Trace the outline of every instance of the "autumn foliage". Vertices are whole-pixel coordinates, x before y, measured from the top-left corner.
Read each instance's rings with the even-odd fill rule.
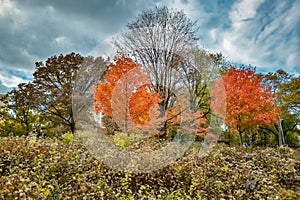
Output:
[[[263,89],[260,78],[255,76],[255,70],[243,67],[239,69],[231,67],[226,74],[224,74],[220,80],[215,83],[215,89],[210,93],[213,99],[211,102],[211,106],[215,113],[219,115],[220,117],[225,118],[226,125],[230,127],[231,131],[239,133],[240,135],[247,130],[263,125],[269,125],[277,122],[277,117],[278,117],[280,108],[276,108],[275,103],[275,96],[271,92],[271,88]]]
[[[180,129],[178,129],[181,133],[190,134],[194,134],[198,137],[205,138],[206,134],[209,129],[206,125],[207,121],[207,119],[203,117],[204,115],[203,111],[199,111],[195,112],[190,110],[182,112],[182,108],[180,105],[169,108],[167,112],[168,126],[169,128],[180,127]]]
[[[149,111],[151,107],[159,102],[158,96],[153,92],[151,92],[149,88],[150,84],[140,68],[141,67],[130,58],[124,56],[120,56],[115,58],[114,62],[110,64],[104,80],[100,82],[97,86],[93,88],[95,102],[94,107],[97,114],[101,112],[106,116],[113,116],[113,110],[117,112],[119,116],[124,117],[125,122],[129,118],[134,121],[138,125],[142,125],[147,124],[150,120]],[[116,105],[114,110],[112,104],[113,103]]]
[[[150,84],[148,83],[149,84],[144,84],[138,88],[138,90],[130,97],[129,106],[129,113],[131,118],[138,124],[142,125],[146,124],[151,120],[149,114],[149,110],[151,107],[159,102],[159,99],[156,93],[148,91]]]

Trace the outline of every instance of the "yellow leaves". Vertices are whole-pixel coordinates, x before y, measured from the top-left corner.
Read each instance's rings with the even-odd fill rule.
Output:
[[[18,169],[13,172],[5,171],[0,178],[0,199],[115,199],[118,193],[120,199],[186,199],[189,194],[192,199],[200,199],[209,196],[216,199],[224,198],[247,199],[252,198],[255,194],[257,199],[262,199],[267,196],[274,200],[276,195],[283,199],[288,195],[293,199],[298,199],[297,186],[299,178],[299,152],[294,151],[287,147],[277,149],[273,148],[254,148],[251,152],[246,153],[244,148],[229,147],[225,145],[215,145],[211,151],[205,152],[206,157],[200,154],[201,144],[197,143],[193,152],[188,151],[185,158],[161,170],[145,173],[129,173],[108,168],[101,162],[90,156],[78,167],[79,161],[84,148],[76,139],[75,144],[67,147],[61,142],[56,146],[52,145],[53,140],[43,140],[43,146],[31,146],[26,150],[30,138],[18,138],[4,138],[0,140],[0,157],[3,163],[14,163],[19,166],[23,165],[22,169],[26,171],[25,173]],[[139,135],[128,142],[136,143],[136,138],[141,146],[145,146],[144,151],[152,151],[163,146],[154,146],[159,144],[158,138],[146,139]],[[246,192],[245,187],[246,182],[253,181],[257,183],[255,190]],[[44,158],[39,165],[32,156]],[[58,174],[51,178],[53,172]],[[243,190],[243,194],[238,193]],[[118,136],[127,136],[123,134]]]
[[[44,190],[42,190],[45,197],[47,198],[51,193],[51,192],[48,188]]]

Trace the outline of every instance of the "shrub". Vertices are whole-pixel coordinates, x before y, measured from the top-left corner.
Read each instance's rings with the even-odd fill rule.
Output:
[[[69,146],[73,139],[73,134],[70,132],[68,132],[62,135],[62,140],[65,145]]]
[[[150,173],[127,173],[108,168],[90,155],[80,143],[76,135],[68,146],[59,140],[48,138],[41,140],[34,140],[28,137],[9,137],[0,139],[0,199],[120,199],[300,199],[300,153],[287,148],[281,154],[277,149],[269,148],[254,148],[250,150],[243,148],[231,148],[224,145],[217,145],[203,157],[199,150],[198,145],[194,145],[184,158],[169,166]]]

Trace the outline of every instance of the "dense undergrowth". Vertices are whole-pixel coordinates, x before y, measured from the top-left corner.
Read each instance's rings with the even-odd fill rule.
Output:
[[[40,140],[28,137],[9,137],[0,139],[0,199],[7,199],[300,199],[300,152],[287,148],[274,149],[270,148],[248,148],[230,147],[223,145],[217,145],[204,156],[198,151],[197,144],[192,148],[182,160],[158,171],[136,174],[117,171],[106,167],[88,153],[76,138],[67,145],[61,141],[49,138]]]

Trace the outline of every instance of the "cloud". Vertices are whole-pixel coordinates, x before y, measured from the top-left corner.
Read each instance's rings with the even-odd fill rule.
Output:
[[[253,20],[256,15],[257,11],[257,8],[265,1],[263,0],[250,1],[248,0],[243,0],[233,5],[231,12],[229,14],[229,18],[231,19],[232,23],[232,28],[237,30],[241,30],[241,28],[244,28],[247,24],[248,23],[243,23],[251,20]]]
[[[3,84],[0,80],[0,94],[4,94],[11,90],[13,88],[6,87],[8,86],[3,85]]]
[[[85,56],[102,47],[101,43],[106,44],[109,38],[126,30],[126,24],[132,20],[145,9],[152,8],[156,5],[166,5],[171,8],[184,11],[192,20],[197,20],[200,27],[199,34],[201,46],[213,52],[222,52],[230,61],[235,62],[254,65],[266,69],[284,68],[291,72],[300,73],[298,67],[300,63],[298,57],[300,50],[300,1],[294,0],[289,1],[243,0],[239,1],[231,0],[218,0],[214,1],[202,0],[154,0],[150,1],[146,0],[133,1],[129,0],[93,1],[71,0],[53,0],[49,1],[31,0],[0,0],[0,79],[5,85],[14,86],[21,82],[30,80],[35,67],[34,62],[39,61],[44,61],[53,55],[64,54],[75,52]],[[15,72],[25,72],[24,76]]]
[[[200,20],[200,21],[206,18],[206,14],[203,10],[203,8],[201,2],[196,0],[168,0],[166,1],[162,1],[157,4],[160,5],[165,5],[171,8],[178,10],[183,10],[186,15],[192,19],[195,20]]]
[[[151,5],[148,1],[95,1],[67,0],[63,1],[57,0],[50,1],[28,0],[24,1],[20,0],[13,1],[9,0],[0,0],[0,64],[0,78],[6,86],[16,85],[21,82],[27,80],[19,76],[15,76],[5,73],[12,69],[16,71],[20,71],[24,70],[33,73],[35,67],[34,63],[37,61],[44,61],[50,57],[61,53],[66,54],[71,52],[75,52],[86,55],[100,43],[112,34],[122,31],[130,19],[141,9]]]
[[[72,47],[73,45],[69,38],[65,36],[59,36],[55,38],[52,42],[53,46],[61,49],[67,49]]]
[[[24,82],[24,79],[21,78],[17,76],[11,75],[4,76],[1,74],[0,73],[0,77],[1,83],[2,83],[7,87],[16,87],[16,83],[19,83]]]
[[[229,28],[224,30],[218,29],[212,29],[209,33],[210,37],[213,42],[209,44],[213,49],[217,49],[223,53],[230,61],[235,62],[254,65],[265,69],[266,70],[275,70],[281,68],[294,73],[300,72],[298,67],[300,63],[297,58],[300,53],[300,40],[299,36],[300,18],[300,13],[298,12],[300,8],[300,1],[266,1],[260,0],[256,1],[244,0],[234,3],[229,13],[230,24]]]
[[[20,30],[23,26],[26,20],[26,17],[20,9],[18,9],[15,3],[9,0],[0,0],[0,25],[4,25],[9,27],[10,29],[15,30]]]

